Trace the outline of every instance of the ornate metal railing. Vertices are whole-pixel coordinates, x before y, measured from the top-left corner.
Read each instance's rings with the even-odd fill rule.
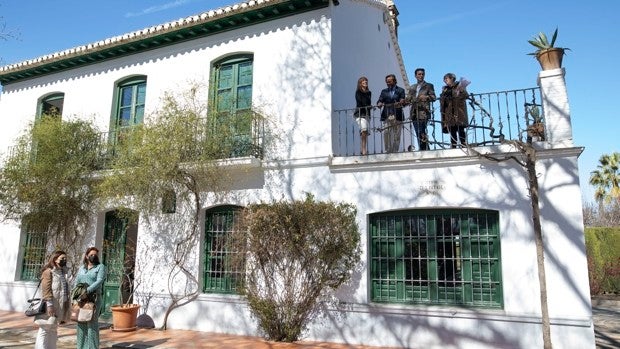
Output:
[[[203,160],[207,158],[212,159],[229,159],[247,157],[263,158],[263,151],[265,130],[264,121],[258,114],[251,113],[250,126],[246,127],[246,131],[235,131],[230,127],[226,127],[226,136],[218,135],[215,142],[209,138],[214,136],[214,132],[222,129],[223,125],[214,126],[213,122],[205,118],[189,125],[187,129],[191,136],[178,141],[187,143],[180,145],[181,155],[184,161],[190,162]],[[132,127],[101,133],[98,144],[98,167],[102,169],[110,168],[115,155],[119,148],[119,144],[127,134],[131,133]],[[209,155],[204,156],[208,151]]]
[[[466,128],[467,144],[474,147],[479,146],[499,144],[506,140],[523,140],[533,136],[544,140],[544,117],[542,113],[540,91],[538,87],[523,89],[475,94],[470,94],[467,104],[469,122]],[[357,109],[334,110],[335,126],[333,132],[334,138],[334,156],[350,156],[361,155],[360,136],[359,128],[355,121],[354,113]],[[430,150],[437,150],[451,148],[450,134],[443,133],[439,108],[440,102],[438,100],[431,104],[431,116],[427,124],[428,142]],[[380,108],[372,107],[370,111],[368,142],[367,140],[368,155],[387,153],[384,141],[387,133],[386,125],[380,121]],[[418,140],[411,122],[408,118],[410,106],[404,106],[405,120],[399,124],[402,128],[398,152],[418,151]]]

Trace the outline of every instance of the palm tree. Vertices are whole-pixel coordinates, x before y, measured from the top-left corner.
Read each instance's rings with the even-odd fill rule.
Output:
[[[620,153],[615,152],[610,155],[605,154],[601,156],[597,169],[591,172],[590,180],[589,183],[597,188],[596,189],[594,196],[598,203],[603,203],[601,202],[609,203],[614,199],[620,203],[620,172],[619,168],[620,164]]]

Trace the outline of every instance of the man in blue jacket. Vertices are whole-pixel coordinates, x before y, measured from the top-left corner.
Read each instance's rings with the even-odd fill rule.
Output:
[[[394,74],[388,74],[385,79],[387,88],[382,90],[377,103],[378,106],[383,108],[381,114],[381,120],[383,123],[384,134],[383,134],[385,150],[387,153],[398,152],[399,148],[402,129],[403,117],[403,106],[406,94],[404,89],[396,85],[397,81]]]

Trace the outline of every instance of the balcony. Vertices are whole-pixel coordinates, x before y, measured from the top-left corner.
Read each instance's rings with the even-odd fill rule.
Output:
[[[212,160],[225,160],[245,158],[257,158],[262,159],[264,151],[264,121],[257,113],[249,113],[250,118],[237,119],[234,125],[221,123],[217,125],[206,118],[200,118],[197,122],[187,123],[183,126],[185,136],[169,150],[178,152],[183,162],[189,162]],[[137,128],[134,126],[101,133],[97,144],[98,152],[98,158],[97,165],[99,169],[109,169],[119,148],[120,144],[130,137]]]
[[[469,123],[466,128],[467,142],[468,146],[473,147],[499,144],[506,140],[545,140],[545,131],[540,92],[539,88],[522,89],[478,94],[470,94],[467,103]],[[334,111],[335,124],[334,157],[361,156],[359,129],[354,118],[355,108]],[[431,115],[427,128],[430,151],[451,148],[450,135],[442,133],[441,116],[439,110],[439,99],[432,104]],[[380,121],[381,109],[373,106],[369,123],[368,148],[368,155],[383,154],[387,153],[384,144],[384,138],[387,134],[385,125]],[[397,153],[416,151],[419,143],[412,124],[408,119],[410,107],[406,106],[404,110],[405,120],[401,124],[400,144]]]

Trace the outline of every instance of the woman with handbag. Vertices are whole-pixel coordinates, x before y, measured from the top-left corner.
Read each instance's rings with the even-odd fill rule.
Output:
[[[81,301],[92,301],[94,298],[95,308],[91,320],[86,322],[78,322],[77,327],[77,349],[99,349],[99,327],[98,323],[99,313],[101,309],[101,302],[102,286],[106,276],[106,269],[104,265],[100,264],[98,256],[99,250],[95,247],[89,247],[86,251],[83,260],[83,265],[79,268],[76,278],[76,284],[87,284],[86,292],[81,297]]]
[[[70,314],[69,287],[68,289],[66,262],[67,263],[66,253],[62,251],[55,251],[51,256],[48,262],[45,266],[41,276],[41,283],[42,301],[46,303],[46,314],[40,315],[36,317],[35,322],[39,327],[34,349],[56,349],[58,336],[57,333],[58,325],[68,321]]]

